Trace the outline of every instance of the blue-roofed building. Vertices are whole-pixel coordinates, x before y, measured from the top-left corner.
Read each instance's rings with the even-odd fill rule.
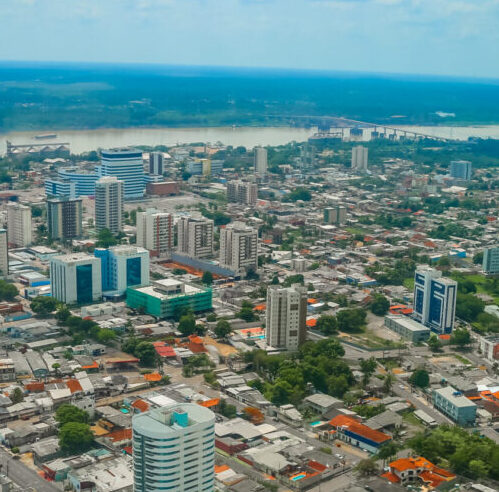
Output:
[[[442,272],[432,268],[423,266],[418,268],[415,273],[414,296],[413,302],[414,306],[413,317],[418,321],[428,327],[437,334],[450,334],[453,329],[455,316],[457,289],[457,282],[451,279],[442,277]]]

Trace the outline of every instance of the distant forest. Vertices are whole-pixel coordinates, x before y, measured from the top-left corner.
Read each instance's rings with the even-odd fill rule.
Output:
[[[340,73],[183,67],[151,66],[2,63],[0,67],[0,132],[19,130],[117,128],[159,126],[195,126],[258,125],[265,126],[292,125],[305,126],[315,122],[305,116],[341,116],[370,122],[425,125],[446,124],[499,124],[499,81]],[[441,117],[438,112],[456,115]]]

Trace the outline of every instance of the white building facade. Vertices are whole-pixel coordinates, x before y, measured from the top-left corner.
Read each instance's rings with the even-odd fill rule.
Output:
[[[123,230],[123,212],[124,190],[124,183],[113,176],[101,177],[96,183],[95,190],[95,224],[97,231],[107,229],[114,234]]]
[[[220,265],[240,274],[251,270],[256,271],[258,268],[258,231],[241,223],[234,223],[228,225],[220,231]]]
[[[24,247],[30,245],[32,241],[32,223],[31,208],[19,203],[10,202],[7,206],[7,223],[9,243],[14,247]]]
[[[7,234],[8,234],[6,229],[0,229],[0,276],[6,276],[9,274],[8,251],[8,238]]]
[[[153,257],[167,257],[171,254],[173,247],[173,218],[171,214],[165,212],[161,212],[151,207],[144,212],[137,212],[136,220],[137,236],[137,245],[148,250]]]
[[[212,411],[199,405],[190,403],[179,403],[158,408],[134,416],[132,425],[133,429],[134,492],[170,491],[175,492],[212,492],[214,488],[215,442],[215,416]]]
[[[211,219],[200,217],[181,217],[177,225],[178,239],[178,253],[194,258],[210,258],[213,254],[213,229],[214,225]]]

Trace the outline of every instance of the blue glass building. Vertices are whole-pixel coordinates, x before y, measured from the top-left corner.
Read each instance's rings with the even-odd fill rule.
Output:
[[[414,310],[413,315],[415,319],[428,327],[437,334],[451,334],[454,324],[457,290],[457,282],[451,279],[442,277],[442,272],[429,267],[419,267],[415,273],[414,296]]]

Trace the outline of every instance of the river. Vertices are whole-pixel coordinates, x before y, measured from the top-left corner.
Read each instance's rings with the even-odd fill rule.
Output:
[[[226,145],[252,147],[256,145],[269,145],[273,146],[285,144],[291,141],[303,142],[317,130],[315,129],[284,127],[195,127],[191,128],[138,128],[116,129],[41,131],[0,133],[0,154],[5,154],[7,140],[14,144],[69,142],[72,154],[99,149],[125,146],[144,145],[150,146],[161,145],[172,146],[178,144],[198,142],[212,143],[221,142]],[[408,130],[435,136],[464,140],[470,137],[499,138],[499,125],[489,126],[466,126],[462,127],[442,126],[396,126],[402,130]],[[32,137],[37,134],[48,134],[55,132],[58,136],[54,139],[37,140]],[[368,140],[370,135],[368,130],[364,130],[364,140]]]

